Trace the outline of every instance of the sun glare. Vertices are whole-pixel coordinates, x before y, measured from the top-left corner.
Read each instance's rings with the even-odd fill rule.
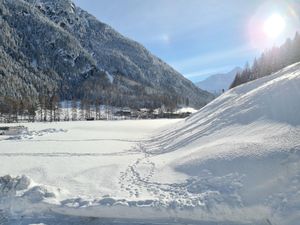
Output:
[[[273,14],[265,21],[264,26],[264,31],[266,35],[270,38],[275,38],[279,36],[284,30],[286,25],[284,18],[281,15],[277,14]]]

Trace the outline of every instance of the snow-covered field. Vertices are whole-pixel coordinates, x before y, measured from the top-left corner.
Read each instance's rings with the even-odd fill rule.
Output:
[[[241,86],[227,92],[205,107],[185,120],[94,121],[90,122],[44,123],[25,124],[30,131],[16,137],[2,137],[0,144],[0,176],[8,174],[12,176],[0,178],[0,224],[140,224],[153,224],[254,225],[298,225],[300,220],[300,64],[295,64],[275,74]]]
[[[122,197],[128,197],[127,193],[122,190],[119,184],[120,180],[119,175],[123,171],[138,158],[144,154],[138,149],[139,143],[144,141],[158,129],[159,130],[170,124],[178,122],[178,120],[140,120],[130,121],[126,121],[105,121],[81,122],[39,123],[23,124],[29,128],[29,132],[4,140],[0,141],[0,167],[1,175],[9,174],[13,176],[24,175],[28,176],[36,183],[54,187],[61,189],[61,193],[57,193],[56,200],[60,201],[69,198],[77,196],[87,199],[94,199],[106,195],[110,195]]]

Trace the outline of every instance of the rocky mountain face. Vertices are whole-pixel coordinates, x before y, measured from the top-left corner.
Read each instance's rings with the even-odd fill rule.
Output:
[[[118,105],[126,105],[139,107],[150,106],[159,106],[163,104],[182,104],[187,103],[199,109],[213,99],[213,95],[199,89],[195,85],[165,63],[145,49],[142,45],[123,36],[107,25],[100,22],[94,17],[76,6],[69,0],[0,0],[0,95],[18,98],[38,99],[42,95],[57,94],[62,99],[97,99],[103,102]]]

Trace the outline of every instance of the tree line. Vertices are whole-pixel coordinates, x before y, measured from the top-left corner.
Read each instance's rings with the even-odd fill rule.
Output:
[[[88,120],[92,118],[96,120],[101,120],[101,113],[107,115],[112,111],[108,106],[105,112],[101,112],[101,107],[99,101],[82,100],[78,100],[74,99],[71,101],[60,101],[59,95],[40,95],[37,102],[31,102],[30,100],[22,99],[18,99],[10,97],[0,97],[0,122],[19,122],[23,121],[34,122],[44,122],[67,121]],[[108,116],[107,119],[111,119]]]
[[[0,122],[7,123],[27,121],[30,122],[47,122],[66,121],[89,120],[113,119],[113,108],[116,107],[123,108],[128,107],[128,98],[126,102],[126,96],[119,96],[119,102],[115,102],[115,98],[86,98],[80,99],[74,98],[71,100],[61,100],[59,94],[51,94],[49,91],[43,94],[40,94],[37,100],[25,97],[12,97],[8,96],[0,97]],[[176,98],[173,96],[164,95],[166,96],[157,96],[157,103],[149,101],[149,109],[152,110],[163,106],[168,112],[172,112],[176,109],[178,104],[185,101],[185,104],[188,104],[188,99]],[[160,102],[165,102],[166,104],[161,105]],[[131,108],[137,110],[139,108]],[[100,107],[104,105],[106,107]]]
[[[253,63],[250,67],[249,63],[246,63],[245,67],[242,71],[237,74],[235,78],[230,87],[233,88],[242,84],[262,77],[267,76],[282,69],[287,66],[300,61],[300,36],[298,31],[293,39],[288,38],[284,44],[279,47],[274,46],[274,47],[263,52],[259,58],[255,58]]]

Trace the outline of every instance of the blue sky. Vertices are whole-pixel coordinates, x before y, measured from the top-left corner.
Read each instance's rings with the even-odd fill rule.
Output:
[[[189,79],[193,81],[199,81],[214,73],[226,72],[237,66],[243,66],[247,61],[251,61],[265,49],[275,44],[280,44],[288,37],[292,37],[299,26],[299,20],[300,4],[298,0],[253,0],[249,1],[243,0],[74,0],[75,4],[96,16],[99,20],[108,24],[124,35],[141,43],[153,53],[165,61]],[[273,13],[279,14],[284,20],[286,25],[284,30],[277,38],[261,38],[256,32]]]

